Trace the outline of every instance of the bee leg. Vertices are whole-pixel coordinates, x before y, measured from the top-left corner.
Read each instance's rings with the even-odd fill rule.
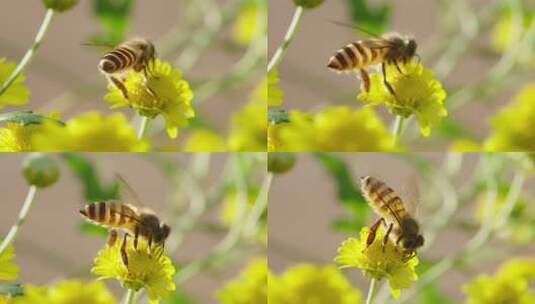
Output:
[[[390,83],[388,82],[386,74],[386,67],[384,61],[382,64],[383,82],[385,85],[388,91],[397,99],[397,97],[394,90],[393,89]]]
[[[110,247],[114,246],[115,243],[118,235],[117,230],[113,229],[111,230],[110,230],[107,241],[108,246]]]
[[[361,90],[367,92],[371,91],[370,90],[370,82],[369,75],[367,71],[363,69],[359,69],[360,76],[361,80]]]
[[[126,250],[128,236],[131,236],[127,233],[124,234],[124,235],[122,244],[120,250],[121,255],[121,259],[126,268],[127,266],[128,268],[128,258]]]
[[[367,245],[366,249],[367,248],[372,244],[375,239],[377,230],[382,222],[384,222],[384,218],[380,218],[369,228],[369,232],[366,243]]]
[[[388,240],[390,234],[393,228],[393,224],[391,223],[388,227],[388,228],[383,238],[382,243],[382,251],[385,252],[385,250]]]
[[[404,75],[404,73],[401,69],[397,61],[395,61],[394,64],[397,70],[400,74]]]
[[[109,76],[109,78],[120,91],[121,89],[122,95],[123,93],[124,98],[128,99],[128,93],[126,88],[123,82],[117,78],[112,76]]]
[[[139,228],[137,225],[134,230],[134,247],[137,251],[138,243],[139,232]]]

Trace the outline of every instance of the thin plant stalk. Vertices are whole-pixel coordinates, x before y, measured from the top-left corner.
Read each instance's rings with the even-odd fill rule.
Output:
[[[145,116],[141,116],[141,120],[137,136],[138,139],[140,140],[144,138],[149,127],[151,120],[151,119]]]
[[[373,302],[374,297],[377,290],[377,280],[375,279],[371,279],[370,284],[366,301],[366,304],[372,304]]]
[[[0,95],[2,95],[13,83],[23,71],[30,62],[33,57],[36,53],[48,29],[54,14],[54,9],[48,9],[41,25],[30,48],[26,52],[22,59],[0,88]]]
[[[126,298],[124,303],[127,304],[134,304],[136,296],[135,298],[136,291],[135,291],[132,289],[127,289],[127,292],[125,296]]]
[[[284,38],[283,42],[276,51],[268,65],[267,71],[268,73],[275,67],[279,64],[283,57],[295,34],[298,25],[303,14],[304,10],[302,6],[297,6],[293,16],[292,20]]]
[[[22,207],[20,211],[16,222],[11,228],[7,235],[4,239],[0,245],[0,254],[6,249],[9,244],[13,242],[20,229],[25,221],[26,217],[35,198],[37,191],[37,187],[32,185],[29,189],[28,193]]]
[[[400,139],[403,129],[404,119],[403,117],[398,115],[395,120],[393,130],[393,145],[395,146],[399,143]]]

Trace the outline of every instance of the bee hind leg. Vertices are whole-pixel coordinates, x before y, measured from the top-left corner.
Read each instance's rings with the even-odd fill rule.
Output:
[[[370,80],[368,72],[364,69],[359,69],[359,73],[361,80],[361,90],[364,91],[368,93],[370,90]]]
[[[122,92],[124,98],[128,99],[128,92],[123,82],[117,78],[112,76],[109,76],[109,80]]]
[[[367,245],[366,249],[367,248],[372,244],[375,239],[377,230],[382,222],[384,222],[384,218],[380,218],[369,228],[369,232],[366,243]]]
[[[395,60],[394,64],[397,70],[400,74],[405,75],[405,74],[401,69],[398,62],[396,61]]]
[[[382,68],[383,78],[383,82],[390,94],[392,94],[397,100],[397,96],[390,83],[388,82],[386,74],[386,68],[385,63],[382,63]]]
[[[114,246],[115,243],[117,239],[118,235],[117,230],[113,229],[111,230],[110,231],[107,240],[107,245],[110,247]]]
[[[137,251],[138,243],[139,231],[139,227],[136,226],[134,230],[134,247]]]
[[[130,235],[127,233],[124,234],[124,235],[122,244],[120,250],[121,255],[121,259],[126,268],[127,266],[128,268],[128,258],[126,250],[127,242],[127,240]]]
[[[393,228],[393,224],[391,223],[388,227],[388,228],[383,238],[382,243],[382,251],[385,252],[385,250],[388,240],[390,234]]]

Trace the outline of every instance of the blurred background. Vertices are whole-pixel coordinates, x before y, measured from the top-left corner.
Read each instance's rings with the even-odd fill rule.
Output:
[[[190,125],[218,131],[220,136],[226,136],[231,126],[232,116],[251,100],[254,91],[264,76],[266,38],[265,23],[266,12],[261,0],[170,0],[148,1],[123,0],[119,1],[95,0],[81,2],[69,11],[56,14],[37,54],[25,72],[27,85],[31,91],[30,100],[23,108],[45,113],[57,110],[66,119],[92,109],[111,115],[110,105],[103,100],[107,83],[97,68],[98,61],[108,49],[104,47],[83,46],[84,43],[102,43],[114,45],[128,38],[139,36],[152,40],[156,47],[158,56],[183,71],[183,76],[192,85],[195,96],[193,102],[197,115]],[[0,56],[10,61],[18,62],[32,42],[45,14],[45,8],[40,1],[3,1],[0,22]],[[171,145],[161,128],[161,119],[155,122],[161,131],[153,135],[157,147]],[[6,107],[4,111],[20,110],[22,107]],[[113,9],[99,11],[95,8],[99,5]],[[185,134],[177,141],[182,144],[188,138]],[[124,109],[126,116],[133,116],[132,110]],[[256,33],[256,20],[260,33]]]
[[[355,99],[361,82],[352,74],[338,74],[327,69],[328,59],[341,47],[351,42],[367,38],[365,34],[347,27],[336,25],[331,20],[350,24],[354,23],[373,32],[381,33],[393,31],[415,37],[424,66],[433,70],[437,79],[441,81],[448,94],[445,105],[449,110],[449,114],[442,124],[432,129],[431,137],[423,139],[414,126],[403,135],[411,150],[426,151],[445,151],[456,139],[470,139],[478,143],[491,132],[489,120],[503,106],[508,103],[519,89],[535,78],[533,67],[535,52],[531,46],[533,41],[525,47],[524,59],[504,60],[503,49],[499,49],[497,40],[508,41],[507,33],[524,33],[521,28],[511,30],[503,21],[510,6],[525,10],[524,29],[528,28],[534,12],[533,2],[528,0],[514,1],[460,0],[452,1],[400,0],[394,1],[349,0],[345,1],[327,1],[315,8],[305,11],[292,42],[279,67],[280,86],[285,93],[283,109],[316,112],[328,106],[343,105],[359,108],[364,104]],[[269,8],[269,58],[281,42],[295,11],[294,1],[271,1]],[[383,106],[376,106],[376,110],[387,126],[394,120]],[[501,34],[506,36],[496,37],[498,26]],[[519,43],[510,46],[520,48]],[[512,149],[507,151],[517,151],[525,149]]]
[[[17,282],[23,284],[46,285],[62,279],[75,278],[89,281],[97,278],[89,272],[97,252],[105,246],[106,234],[83,221],[78,211],[84,203],[94,201],[99,197],[112,197],[120,193],[116,179],[117,174],[123,177],[134,190],[146,207],[153,209],[163,221],[171,225],[172,233],[166,244],[167,252],[174,261],[178,273],[194,261],[205,261],[216,245],[224,239],[232,223],[232,217],[224,217],[225,210],[232,209],[237,191],[235,187],[236,162],[240,162],[244,169],[240,172],[246,180],[247,189],[257,189],[265,174],[265,156],[251,153],[246,155],[204,154],[191,155],[181,154],[75,154],[51,155],[60,163],[61,175],[57,183],[38,192],[29,214],[14,243],[16,256],[15,261],[20,267],[21,271]],[[183,295],[171,303],[216,303],[215,292],[224,286],[226,281],[236,277],[251,259],[265,256],[265,240],[259,239],[240,239],[226,253],[184,278],[184,283],[177,284],[177,294]],[[3,195],[0,217],[0,235],[5,235],[16,219],[29,187],[20,172],[24,154],[4,154],[0,159],[3,175],[0,191]],[[118,300],[123,296],[124,292],[116,280],[106,280],[106,285],[113,290]]]
[[[400,300],[393,303],[461,303],[465,296],[462,291],[462,286],[482,273],[493,275],[502,262],[516,256],[535,256],[535,213],[533,202],[534,175],[525,169],[530,167],[531,160],[522,154],[469,154],[423,153],[418,154],[356,153],[320,154],[299,154],[294,168],[283,175],[276,176],[270,193],[268,258],[270,270],[280,276],[291,267],[304,263],[316,265],[333,265],[338,246],[348,237],[358,238],[360,229],[373,223],[377,217],[362,198],[358,177],[370,175],[383,180],[403,198],[411,211],[411,206],[407,201],[418,201],[413,212],[420,224],[426,244],[419,252],[420,264],[417,269],[421,281],[427,270],[447,259],[458,255],[478,232],[482,222],[482,213],[490,209],[493,215],[503,208],[504,197],[511,194],[511,188],[518,186],[519,176],[522,182],[518,196],[514,197],[514,207],[504,226],[497,226],[477,251],[465,257],[457,266],[450,268],[425,288],[418,290],[419,297],[402,298],[409,291],[402,288]],[[359,289],[365,298],[370,280],[364,276],[360,269],[349,268],[341,270],[352,286]],[[329,295],[328,291],[321,291],[329,284],[312,281],[310,290],[318,289],[317,294]],[[490,206],[484,204],[491,188],[497,191],[497,200]],[[388,289],[382,288],[374,303],[384,303],[389,297]],[[303,283],[306,279],[293,276],[293,280]],[[338,281],[331,281],[332,286],[342,286]],[[411,180],[416,180],[418,187],[411,187]],[[300,288],[298,292],[307,293],[307,288]]]

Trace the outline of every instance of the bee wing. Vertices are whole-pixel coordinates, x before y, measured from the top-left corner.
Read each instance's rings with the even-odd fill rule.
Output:
[[[137,206],[142,206],[144,205],[135,191],[121,175],[115,172],[115,176],[120,185],[121,196],[123,201],[127,202],[132,203]]]
[[[357,25],[353,24],[346,23],[338,21],[333,20],[329,20],[329,22],[339,26],[355,29],[372,37],[380,38],[380,35]]]
[[[363,40],[359,43],[363,46],[372,49],[383,49],[392,47],[392,43],[389,40],[381,38],[373,38],[371,39]]]
[[[412,216],[417,216],[420,198],[419,179],[417,175],[413,174],[408,178],[403,190],[403,194],[407,210]]]

